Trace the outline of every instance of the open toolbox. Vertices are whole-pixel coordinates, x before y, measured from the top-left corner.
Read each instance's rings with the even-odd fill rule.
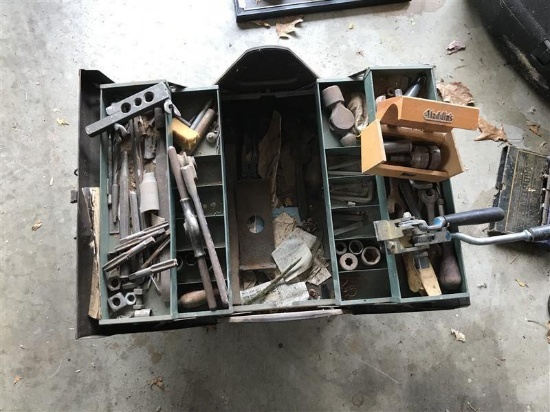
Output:
[[[365,115],[369,123],[375,120],[375,98],[390,86],[406,88],[422,72],[428,78],[418,97],[437,99],[432,66],[370,68],[362,78],[320,79],[287,48],[268,47],[249,50],[235,62],[213,87],[191,88],[163,82],[170,90],[170,101],[180,110],[182,119],[191,119],[208,101],[216,112],[217,140],[202,139],[193,152],[197,173],[196,186],[226,284],[229,305],[212,310],[205,304],[186,306],[181,304],[181,297],[201,290],[203,285],[190,240],[183,228],[184,220],[176,184],[164,149],[176,143],[171,129],[172,113],[164,112],[164,127],[159,127],[154,165],[162,200],[157,216],[164,219],[169,243],[162,259],[175,260],[174,266],[155,276],[160,290],[150,284],[144,295],[144,305],[153,310],[149,317],[134,317],[128,312],[110,310],[108,300],[113,295],[103,270],[121,236],[111,230],[107,183],[109,178],[108,151],[111,144],[109,132],[90,139],[85,127],[106,116],[109,105],[160,82],[116,84],[98,71],[82,70],[80,99],[77,279],[77,337],[172,329],[212,324],[222,321],[263,321],[310,318],[345,313],[374,313],[456,308],[469,305],[469,296],[459,241],[453,243],[462,281],[458,289],[438,296],[423,296],[410,290],[401,256],[388,254],[376,238],[373,221],[389,219],[387,198],[392,186],[389,178],[360,172],[361,148],[359,143],[344,147],[333,133],[321,97],[322,89],[337,84],[345,95],[354,92],[364,93],[367,107]],[[271,253],[282,243],[278,234],[289,218],[297,228],[314,236],[315,258],[323,262],[328,275],[313,283],[301,279],[293,292],[301,297],[280,302],[250,299],[248,292],[273,279],[275,266]],[[438,183],[447,213],[454,213],[452,189],[449,179]],[[94,214],[86,196],[90,188],[97,189],[99,227],[93,226]],[[262,154],[272,152],[274,141],[281,162],[275,170]],[[97,283],[100,310],[96,319],[89,315]],[[343,250],[352,251],[358,262],[340,262]],[[147,124],[150,114],[142,113],[142,120]],[[217,290],[216,278],[210,271],[212,283]],[[287,68],[282,78],[277,66]]]

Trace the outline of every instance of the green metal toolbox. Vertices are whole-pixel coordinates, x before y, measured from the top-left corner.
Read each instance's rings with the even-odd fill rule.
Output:
[[[427,82],[419,97],[437,99],[432,66],[398,67],[372,67],[360,76],[338,79],[321,79],[288,49],[280,47],[262,47],[247,51],[222,76],[214,86],[199,88],[185,87],[166,82],[171,91],[171,100],[185,118],[190,118],[211,99],[217,109],[219,124],[219,138],[214,146],[203,140],[193,154],[197,164],[198,190],[229,292],[229,307],[213,311],[204,306],[191,309],[178,306],[178,298],[184,293],[200,290],[202,286],[197,267],[186,263],[191,259],[192,246],[183,229],[183,218],[178,203],[179,197],[165,155],[156,160],[156,173],[167,187],[159,189],[165,203],[164,210],[170,231],[170,247],[166,251],[166,258],[177,259],[179,265],[160,275],[163,284],[159,290],[149,287],[144,299],[153,310],[152,316],[139,318],[121,316],[108,309],[109,285],[101,270],[116,244],[117,236],[110,228],[107,206],[107,183],[109,176],[106,147],[110,144],[108,133],[90,139],[84,127],[106,115],[106,109],[112,102],[125,98],[158,82],[117,84],[98,71],[82,70],[80,100],[77,249],[77,337],[174,329],[227,322],[267,321],[311,318],[349,313],[355,314],[450,309],[469,305],[469,295],[459,242],[454,244],[462,277],[461,289],[438,296],[421,296],[408,290],[406,272],[400,259],[384,253],[376,264],[345,271],[337,263],[337,242],[359,240],[365,246],[379,247],[371,222],[389,218],[386,201],[389,182],[387,178],[367,174],[341,175],[332,171],[341,160],[360,160],[360,146],[342,147],[331,131],[321,102],[320,93],[326,86],[338,85],[344,93],[361,92],[365,94],[370,122],[375,118],[375,98],[390,85],[397,87],[406,79],[410,81],[421,72],[427,75]],[[241,304],[239,284],[248,273],[246,265],[232,265],[235,255],[243,255],[242,248],[250,248],[250,258],[264,247],[242,229],[241,216],[245,212],[265,222],[282,211],[292,211],[303,226],[308,225],[320,241],[331,277],[313,288],[315,298],[280,306],[273,303]],[[270,131],[265,125],[274,123],[273,113],[277,113],[283,139],[281,148],[288,151],[295,177],[295,192],[282,204],[283,210],[260,208],[259,190],[249,186],[251,181],[258,180],[249,166],[257,160],[244,155],[254,140],[248,131],[262,136]],[[370,202],[355,204],[331,197],[331,190],[339,186],[358,183],[373,188]],[[358,214],[368,219],[368,225],[342,232],[342,213]],[[447,179],[441,185],[447,213],[454,213],[451,182]],[[170,114],[165,114],[166,131],[156,153],[173,144]],[[94,188],[98,199],[99,223],[94,225],[89,199],[90,188]],[[97,283],[99,287],[99,320],[89,316],[90,304]],[[235,199],[235,193],[246,194]],[[247,235],[253,243],[247,246]]]

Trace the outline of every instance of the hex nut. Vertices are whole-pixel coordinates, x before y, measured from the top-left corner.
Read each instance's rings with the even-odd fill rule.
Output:
[[[120,290],[121,286],[121,282],[120,278],[116,277],[114,278],[112,278],[107,281],[107,287],[109,291],[116,291]]]
[[[120,292],[118,292],[118,293],[112,296],[108,299],[108,303],[111,309],[115,312],[127,306],[127,301],[124,295]]]
[[[136,302],[136,295],[133,293],[135,292],[130,292],[126,294],[125,297],[126,304],[130,306],[135,304]]]

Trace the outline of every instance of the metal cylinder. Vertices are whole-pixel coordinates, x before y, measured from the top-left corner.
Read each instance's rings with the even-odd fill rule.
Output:
[[[143,179],[140,185],[140,212],[142,213],[150,211],[159,211],[159,204],[158,186],[154,172],[144,173]]]
[[[359,240],[353,240],[351,241],[350,241],[348,246],[349,252],[350,252],[355,255],[360,255],[363,251],[363,245],[361,241]]]
[[[339,241],[335,243],[335,247],[336,255],[340,256],[346,253],[348,249],[347,245],[346,243],[342,241]]]
[[[364,265],[369,266],[373,266],[379,263],[381,259],[381,254],[380,250],[376,247],[372,246],[368,246],[366,247],[365,247],[361,255],[361,260]]]
[[[340,102],[344,102],[343,94],[338,86],[334,85],[335,86],[330,86],[322,90],[321,97],[323,104],[324,108],[332,108],[332,106]]]
[[[207,109],[204,115],[199,122],[195,130],[201,139],[206,134],[216,117],[216,112],[213,110],[209,108],[210,109]]]
[[[135,310],[133,314],[133,317],[147,317],[152,316],[152,309],[138,309],[140,310]]]
[[[351,253],[346,253],[341,256],[339,260],[340,266],[343,270],[348,271],[354,270],[357,268],[358,264],[358,260],[357,256]]]

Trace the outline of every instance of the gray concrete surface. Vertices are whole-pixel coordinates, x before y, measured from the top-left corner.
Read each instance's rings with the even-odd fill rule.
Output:
[[[78,341],[74,340],[75,312],[75,255],[76,207],[69,204],[69,190],[76,187],[78,68],[98,68],[117,81],[165,78],[187,85],[211,85],[247,47],[271,44],[288,45],[322,77],[342,77],[370,65],[435,64],[438,77],[466,82],[485,116],[503,123],[512,143],[548,153],[550,145],[539,146],[550,138],[550,107],[532,91],[495,50],[477,17],[464,0],[416,1],[406,4],[306,16],[294,38],[279,41],[274,30],[234,23],[232,1],[137,2],[127,1],[1,1],[1,85],[2,89],[0,172],[1,192],[0,321],[0,409],[5,411],[58,410],[331,410],[536,411],[549,410],[549,354],[544,327],[526,321],[547,322],[546,302],[549,291],[549,256],[527,246],[464,248],[473,305],[457,311],[352,317],[280,324],[236,325]],[[475,132],[458,131],[456,136],[467,172],[453,179],[458,210],[490,205],[501,146],[492,142],[474,142]],[[466,42],[467,50],[451,56],[445,54],[445,46],[456,37]],[[527,120],[541,123],[542,138],[526,130]],[[466,334],[466,343],[455,342],[449,332],[452,327]],[[163,377],[164,391],[149,383],[156,377]],[[36,220],[44,222],[39,231],[30,231]],[[67,119],[69,126],[58,126],[57,117]],[[520,287],[515,278],[527,283],[528,287]],[[474,228],[467,233],[483,234]]]

